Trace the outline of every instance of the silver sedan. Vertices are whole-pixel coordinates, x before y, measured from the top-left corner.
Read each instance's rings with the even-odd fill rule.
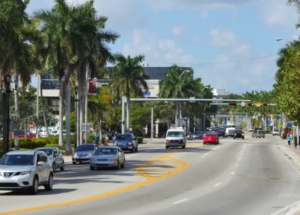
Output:
[[[98,148],[90,159],[90,169],[93,170],[96,168],[109,167],[113,167],[117,169],[126,167],[125,166],[125,156],[123,151],[119,147],[115,146],[106,146]]]

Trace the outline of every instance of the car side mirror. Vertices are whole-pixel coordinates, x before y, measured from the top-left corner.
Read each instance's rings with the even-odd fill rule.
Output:
[[[45,163],[42,161],[40,161],[36,164],[39,166],[44,166]]]

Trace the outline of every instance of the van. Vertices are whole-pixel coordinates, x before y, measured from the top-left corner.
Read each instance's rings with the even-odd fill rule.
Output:
[[[184,149],[186,146],[186,135],[184,129],[181,127],[176,127],[168,130],[166,134],[166,149],[168,149],[172,147],[180,147]]]
[[[228,126],[227,126],[225,130],[225,137],[226,137],[230,136],[233,137],[236,129],[236,126],[232,125]]]

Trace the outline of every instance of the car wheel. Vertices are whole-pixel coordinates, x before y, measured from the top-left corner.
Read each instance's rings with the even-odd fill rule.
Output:
[[[52,165],[53,169],[54,172],[57,168],[55,161]]]
[[[44,186],[45,190],[47,191],[51,191],[53,188],[53,177],[52,173],[50,173],[47,184]]]
[[[207,142],[203,142],[204,146],[206,143]]]
[[[166,145],[166,149],[169,149],[168,145],[167,147]]]
[[[186,145],[184,145],[183,144],[182,149],[185,149],[186,147]]]
[[[78,164],[76,162],[72,162],[73,166],[74,165]]]
[[[245,139],[243,138],[242,138],[243,140]]]
[[[125,158],[121,166],[121,168],[125,168]]]
[[[135,148],[132,148],[131,151],[131,153],[134,153],[135,152]]]
[[[82,162],[79,162],[79,164],[82,164]]]
[[[39,184],[38,179],[36,175],[33,180],[33,183],[31,189],[30,187],[30,192],[32,195],[36,195],[38,192],[38,182]]]
[[[120,163],[119,160],[115,168],[115,169],[119,169],[120,167]]]
[[[94,170],[95,168],[91,166],[90,165],[90,170]]]
[[[135,150],[135,152],[138,152],[138,145]]]
[[[65,167],[65,165],[63,161],[61,168],[60,166],[60,170],[63,171],[64,171]]]

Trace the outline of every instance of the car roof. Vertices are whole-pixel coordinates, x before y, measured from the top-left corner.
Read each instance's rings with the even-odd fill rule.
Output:
[[[106,148],[113,148],[118,149],[120,147],[116,146],[101,146],[97,149]]]
[[[77,147],[85,145],[91,145],[95,146],[97,144],[90,143],[86,143],[88,144],[84,144],[77,146]]]
[[[53,149],[58,147],[39,147],[41,148],[36,148],[35,150],[48,149]]]
[[[6,154],[9,155],[21,155],[19,154],[26,155],[34,155],[36,151],[37,150],[25,150],[23,151],[20,150],[16,151],[11,151]]]

